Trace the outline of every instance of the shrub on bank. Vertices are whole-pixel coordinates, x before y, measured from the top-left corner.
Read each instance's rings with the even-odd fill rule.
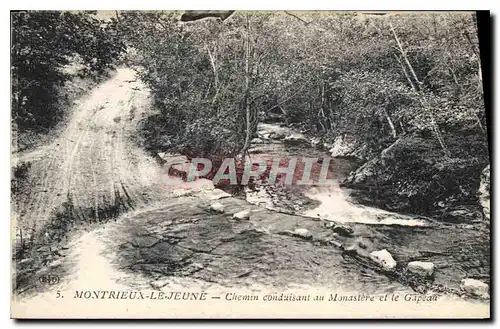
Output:
[[[479,187],[481,172],[488,163],[487,158],[478,156],[470,157],[459,156],[445,157],[439,145],[432,139],[413,136],[407,136],[400,139],[352,173],[344,182],[347,187],[355,188],[361,202],[374,204],[383,208],[396,211],[435,216],[445,219],[450,211],[454,210],[458,206],[470,206],[475,209],[479,208],[479,201],[476,193]],[[464,143],[456,150],[470,149],[473,145]],[[479,156],[482,150],[476,149]],[[486,143],[483,143],[483,153]]]

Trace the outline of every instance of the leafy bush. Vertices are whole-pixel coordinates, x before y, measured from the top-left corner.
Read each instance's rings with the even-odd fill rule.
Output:
[[[13,13],[11,17],[12,23],[11,65],[12,85],[12,118],[14,123],[21,131],[32,130],[45,132],[49,128],[53,127],[64,115],[60,90],[67,81],[75,76],[85,76],[100,77],[108,69],[119,56],[123,49],[123,45],[119,40],[116,31],[116,20],[112,19],[106,22],[99,19],[91,12],[23,11]],[[76,66],[79,61],[81,67]]]
[[[358,195],[366,197],[373,203],[384,208],[400,211],[429,215],[441,214],[436,209],[444,210],[461,205],[472,205],[477,206],[477,198],[476,193],[479,187],[479,174],[488,162],[480,157],[443,157],[439,143],[431,138],[422,138],[411,134],[398,140],[392,145],[349,177],[346,181],[346,185],[357,189]],[[462,148],[468,149],[472,144],[461,144]]]
[[[482,79],[475,16],[469,13],[407,13],[378,16],[350,13],[326,14],[314,12],[303,12],[291,15],[283,12],[237,12],[223,22],[212,19],[179,24],[180,12],[127,12],[122,14],[123,34],[128,46],[134,50],[133,58],[137,66],[142,67],[141,76],[153,92],[155,109],[159,112],[145,123],[146,143],[153,151],[173,150],[194,156],[233,156],[245,148],[249,135],[253,137],[258,121],[267,117],[280,118],[287,125],[299,128],[332,144],[339,135],[364,148],[363,161],[373,160],[373,170],[381,174],[364,180],[368,187],[378,186],[380,194],[387,193],[387,203],[398,203],[404,195],[412,200],[439,200],[458,193],[460,200],[466,201],[465,193],[455,191],[457,186],[468,190],[476,188],[481,166],[488,162],[485,114],[482,91]],[[380,154],[397,140],[404,141],[404,152],[395,156],[393,161],[381,161]],[[461,184],[452,175],[467,175],[472,181]]]

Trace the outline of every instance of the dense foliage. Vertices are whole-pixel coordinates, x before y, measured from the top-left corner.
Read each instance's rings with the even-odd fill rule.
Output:
[[[62,95],[60,91],[66,82],[75,76],[100,78],[117,58],[123,49],[123,45],[117,37],[116,29],[117,19],[111,19],[104,22],[91,12],[22,11],[11,14],[12,32],[11,58],[12,92],[12,120],[23,131],[29,130],[44,131],[57,123],[64,114]]]
[[[436,204],[448,200],[459,202],[472,200],[477,189],[480,171],[488,162],[486,126],[478,41],[474,13],[404,13],[378,16],[352,13],[276,12],[237,12],[224,20],[208,19],[187,23],[178,22],[181,13],[125,12],[120,16],[127,29],[121,29],[129,46],[134,49],[134,61],[141,69],[141,77],[153,91],[156,113],[146,124],[146,146],[153,150],[171,150],[194,155],[220,154],[233,155],[244,152],[259,120],[276,114],[286,124],[295,126],[329,144],[342,137],[361,151],[355,155],[365,161],[371,160],[374,175],[355,180],[375,187],[375,197],[384,199],[379,205],[389,207],[409,196],[422,200],[432,198]],[[399,150],[391,161],[379,161],[381,152],[399,140]],[[427,208],[414,205],[406,208],[412,211]],[[419,154],[410,160],[410,154]]]
[[[136,69],[153,94],[153,114],[145,120],[142,138],[147,149],[154,151],[174,151],[188,155],[217,157],[246,155],[259,121],[274,117],[328,144],[348,141],[356,156],[365,162],[370,161],[372,175],[359,175],[348,183],[358,186],[375,186],[375,198],[382,198],[381,206],[392,206],[384,202],[390,199],[430,197],[436,204],[450,199],[458,202],[471,201],[479,183],[480,169],[488,164],[487,141],[481,70],[475,15],[470,13],[397,13],[385,15],[367,15],[358,13],[290,12],[236,12],[222,19],[210,18],[188,22],[181,22],[182,12],[145,12],[120,11],[104,20],[90,12],[20,12],[12,14],[12,71],[13,121],[23,129],[50,128],[62,115],[60,87],[73,76],[67,68],[79,64],[77,75],[102,76],[126,48],[126,62]],[[398,148],[390,161],[381,157],[385,150],[397,142]],[[463,174],[472,179],[461,181]]]
[[[267,13],[236,13],[224,22],[211,19],[184,24],[178,22],[179,13],[148,13],[126,12],[123,16],[129,31],[127,40],[137,50],[139,62],[144,69],[142,76],[154,91],[157,107],[166,121],[164,133],[177,136],[179,131],[193,133],[197,122],[205,123],[207,119],[218,121],[233,134],[241,135],[240,123],[246,121],[234,119],[244,115],[244,99],[248,96],[252,112],[277,111],[284,113],[288,122],[306,123],[305,128],[315,134],[326,135],[330,138],[344,134],[356,135],[361,143],[368,143],[378,152],[384,141],[389,144],[401,135],[416,131],[430,131],[448,154],[446,139],[442,135],[449,131],[469,129],[484,133],[485,122],[477,36],[473,15],[466,13],[438,13],[373,16],[346,14],[327,15],[315,13],[285,14],[281,12]],[[225,144],[236,143],[218,131],[213,133]],[[247,89],[245,66],[249,61],[249,80]],[[244,53],[249,42],[249,57]]]

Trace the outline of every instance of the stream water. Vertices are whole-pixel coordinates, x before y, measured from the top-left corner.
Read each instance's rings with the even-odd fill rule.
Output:
[[[404,215],[386,211],[376,208],[361,205],[351,198],[351,191],[340,187],[341,182],[355,166],[354,161],[344,158],[332,158],[322,149],[311,147],[307,142],[290,142],[265,138],[273,132],[279,132],[284,135],[293,133],[290,129],[272,124],[260,124],[258,132],[261,143],[255,143],[250,151],[252,159],[264,160],[269,163],[276,159],[283,159],[297,158],[299,164],[306,158],[312,158],[317,159],[317,166],[312,166],[311,177],[318,177],[314,173],[319,171],[324,161],[329,161],[328,174],[328,184],[317,184],[317,180],[312,179],[312,185],[281,185],[280,188],[287,190],[284,194],[288,197],[294,198],[298,194],[302,194],[304,199],[309,199],[313,201],[309,203],[315,205],[302,208],[295,207],[296,212],[304,216],[330,221],[345,223],[353,222],[357,223],[412,226],[427,226],[431,224],[422,217]],[[273,192],[263,193],[252,192],[248,193],[252,202],[257,203],[261,202],[271,206],[270,201],[279,204],[280,200],[275,200]],[[302,176],[302,170],[296,169],[297,176]]]
[[[280,204],[287,203],[286,199],[291,200],[293,212],[308,217],[350,225],[367,224],[371,231],[364,237],[380,249],[386,248],[401,265],[416,260],[433,262],[437,269],[433,284],[458,291],[460,282],[464,278],[474,278],[489,283],[490,263],[490,238],[489,225],[483,222],[465,223],[443,223],[431,218],[425,218],[421,216],[395,213],[359,204],[351,196],[351,191],[340,187],[340,183],[354,167],[353,160],[334,158],[330,160],[329,175],[332,179],[332,183],[326,186],[310,185],[300,186],[283,186],[280,191],[267,187],[247,193],[247,199],[251,202],[271,208],[280,208]],[[298,157],[324,159],[330,157],[325,151],[312,147],[308,142],[294,143],[266,138],[274,132],[280,134],[291,134],[288,128],[270,124],[259,125],[258,135],[262,142],[253,146],[250,152],[253,157],[264,159]],[[305,203],[304,207],[297,206]],[[286,195],[285,199],[279,196]]]
[[[457,293],[461,279],[473,277],[489,284],[490,260],[489,226],[483,223],[447,224],[418,216],[394,213],[358,204],[339,183],[355,166],[347,159],[332,159],[329,166],[330,186],[262,184],[245,191],[246,200],[237,197],[213,198],[221,190],[210,189],[200,192],[189,186],[179,192],[166,190],[163,185],[164,171],[130,139],[145,106],[131,106],[143,102],[143,92],[129,71],[120,71],[117,76],[99,87],[79,108],[61,142],[52,147],[50,156],[31,158],[33,189],[28,185],[29,195],[34,194],[33,204],[20,200],[21,204],[40,213],[57,224],[64,224],[65,216],[49,218],[56,205],[72,192],[74,205],[96,210],[98,220],[100,207],[106,205],[108,193],[122,201],[120,187],[129,202],[129,207],[92,226],[82,220],[79,229],[61,225],[61,239],[31,249],[34,256],[16,266],[17,292],[25,296],[38,296],[25,302],[34,304],[46,297],[41,292],[54,295],[55,290],[86,289],[92,287],[149,289],[161,282],[166,289],[177,287],[196,290],[232,287],[251,290],[288,289],[308,289],[352,293],[409,293],[419,289],[404,280],[404,276],[389,275],[367,259],[367,252],[386,248],[398,262],[397,273],[403,273],[407,263],[414,260],[432,261],[436,266],[436,273],[428,288],[439,291],[442,286]],[[251,157],[267,160],[292,157],[326,159],[329,154],[304,142],[284,143],[284,136],[296,133],[285,127],[263,124],[259,126],[260,141],[252,142]],[[39,286],[38,277],[49,272],[61,276],[61,283],[53,286]],[[331,222],[343,223],[353,231],[350,236],[340,236],[325,225]],[[252,213],[249,220],[235,220],[231,215],[247,209]],[[220,202],[226,209],[225,213],[210,211],[213,202]],[[77,179],[78,184],[59,185],[61,177],[68,181]],[[298,229],[307,231],[310,235],[305,237],[293,233]],[[58,227],[49,227],[48,232],[54,233]],[[272,132],[282,138],[269,138]],[[128,92],[117,92],[123,88]]]

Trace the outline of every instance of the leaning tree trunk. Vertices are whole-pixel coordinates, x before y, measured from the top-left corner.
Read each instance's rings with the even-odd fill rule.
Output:
[[[245,121],[245,127],[246,129],[244,145],[240,152],[243,161],[247,152],[250,146],[250,142],[252,134],[251,109],[249,97],[250,91],[250,70],[249,66],[250,50],[250,28],[249,24],[248,15],[247,13],[246,20],[246,24],[245,51],[244,59],[245,61],[245,74],[244,97]]]
[[[412,88],[419,93],[423,92],[421,87],[422,83],[418,78],[415,71],[412,66],[404,49],[398,37],[392,24],[389,21],[389,25],[398,47],[398,49],[412,76],[415,81],[415,84],[413,84],[406,71],[403,64],[402,67],[405,75],[409,81]],[[445,156],[449,157],[450,153],[446,145],[440,129],[438,125],[435,117],[430,107],[425,100],[422,99],[421,101],[430,118],[430,122],[432,130],[433,130]]]
[[[393,138],[396,138],[397,136],[397,132],[394,125],[392,120],[386,108],[384,106],[383,108],[383,112],[389,125],[391,130],[391,134]]]

